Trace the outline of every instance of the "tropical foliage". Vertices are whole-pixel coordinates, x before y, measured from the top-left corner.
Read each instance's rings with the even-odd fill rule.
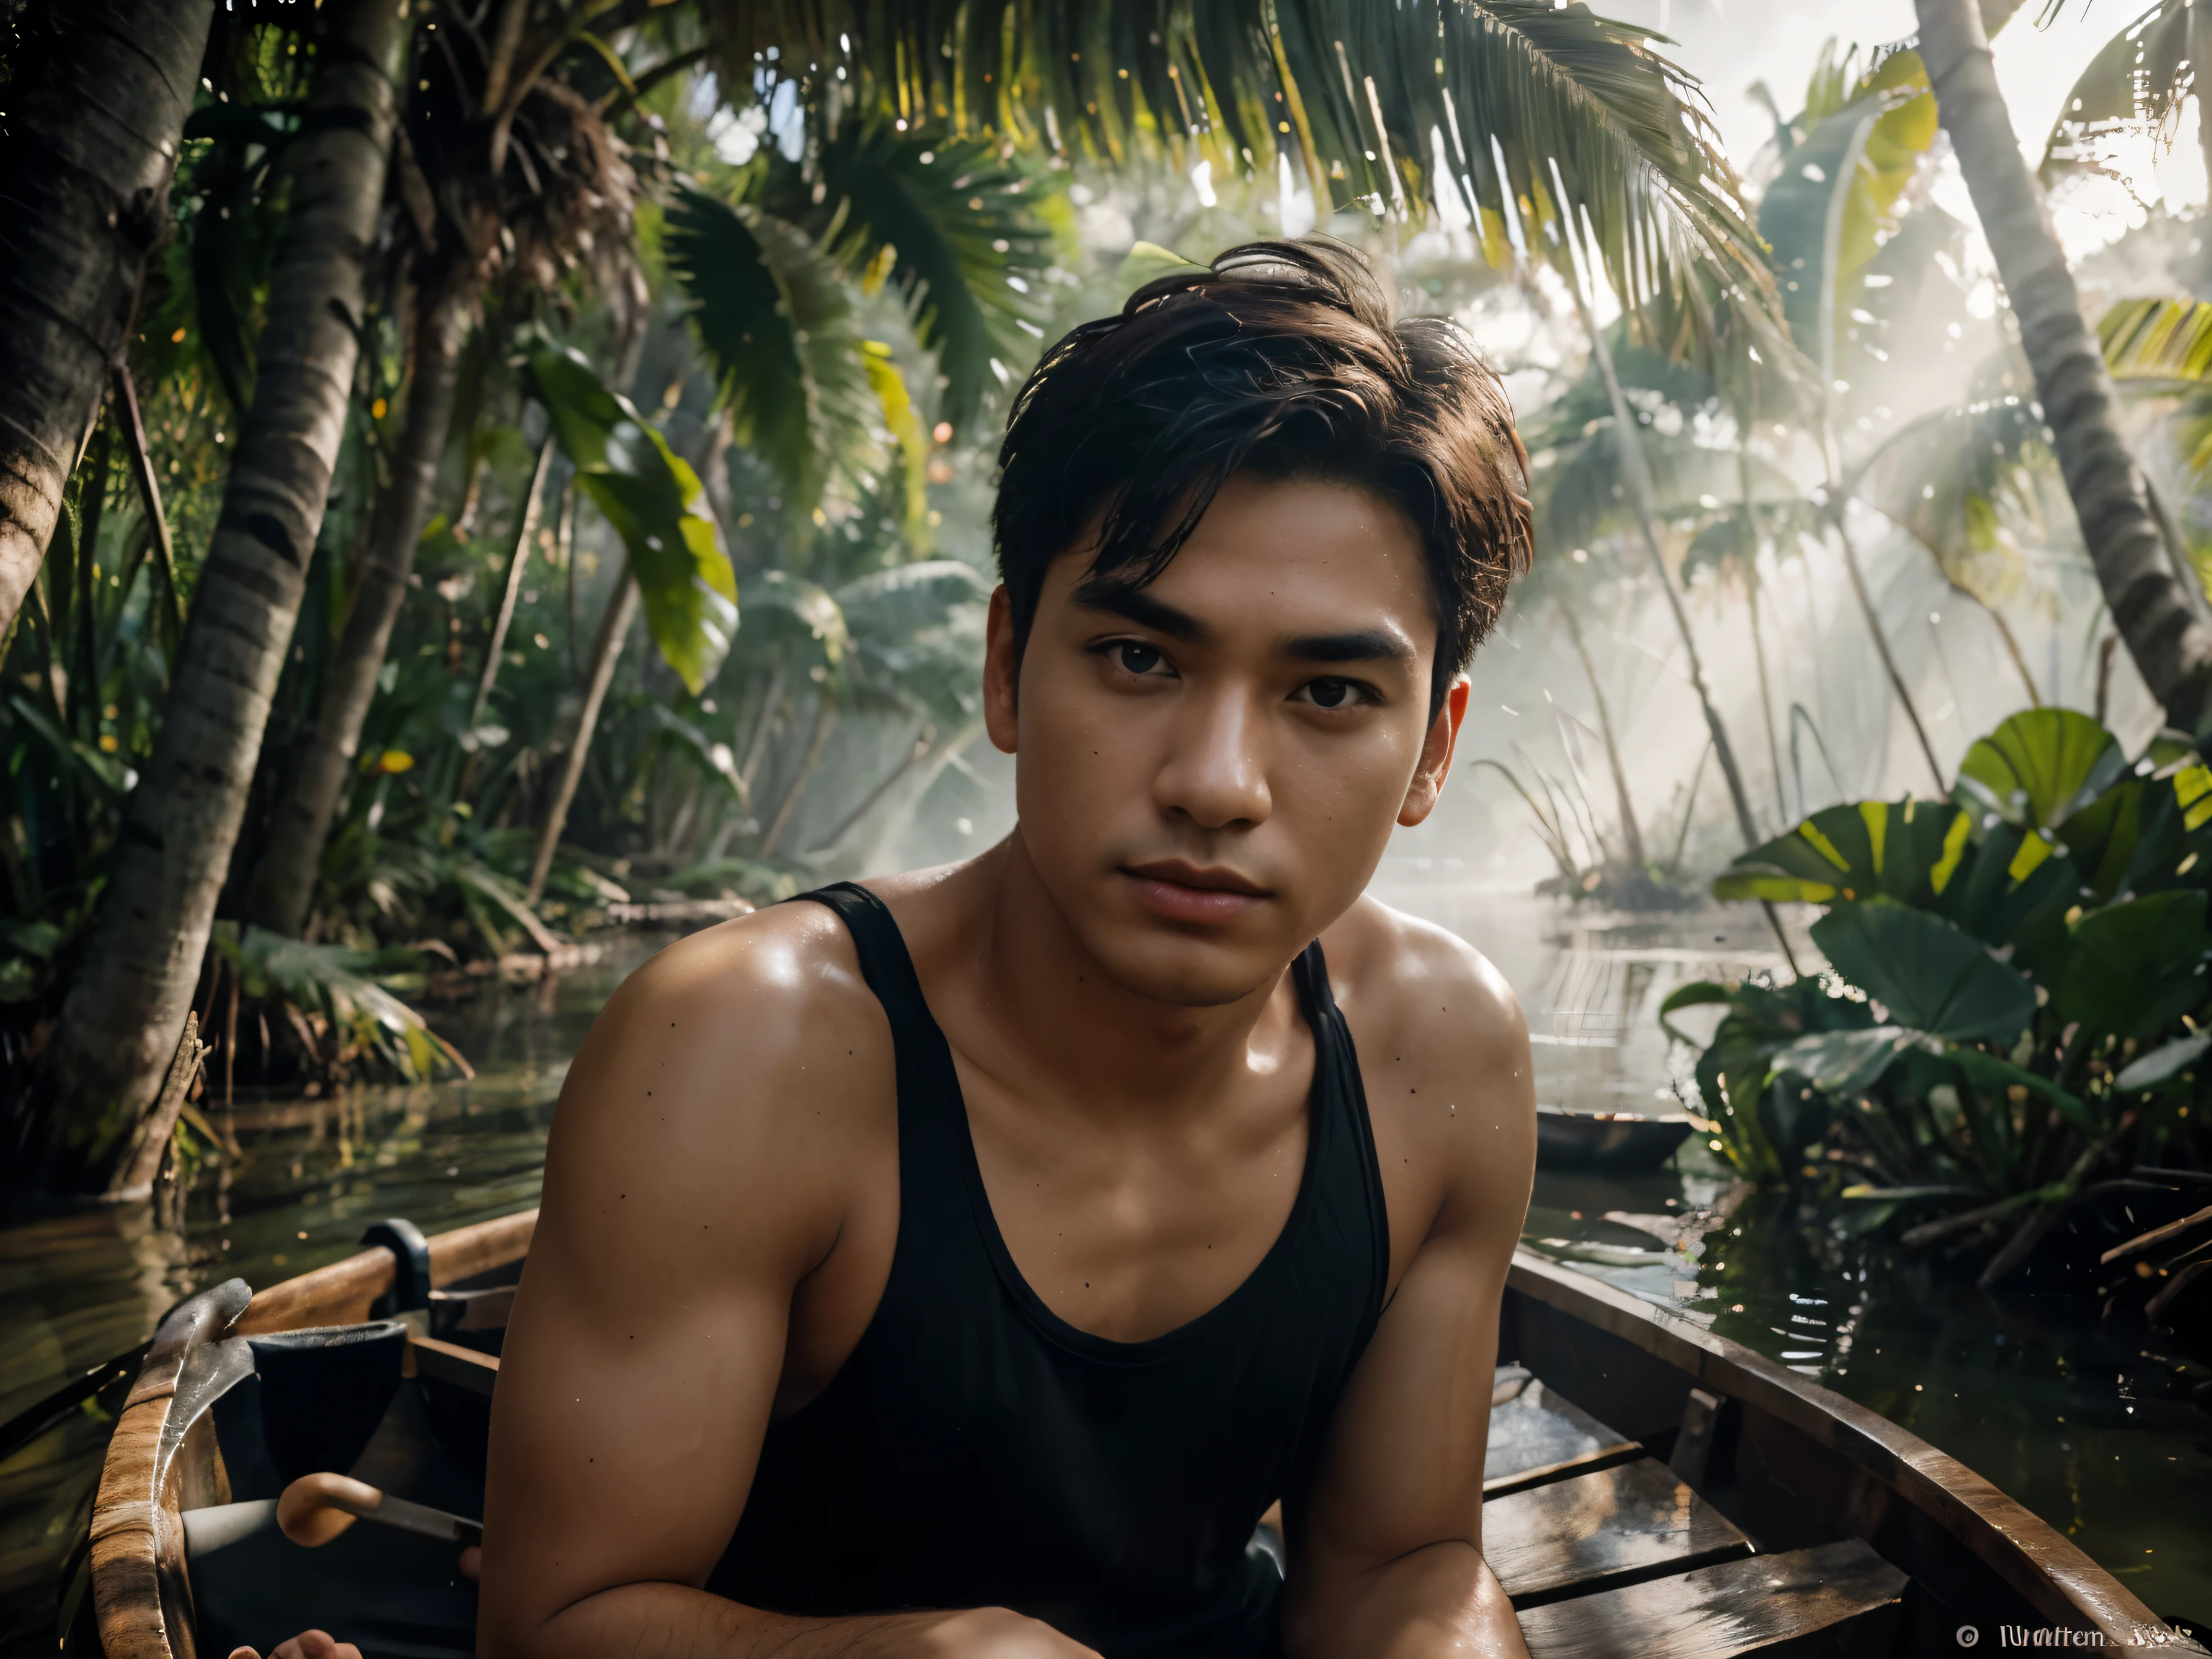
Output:
[[[2017,714],[1968,750],[1949,800],[1869,801],[1827,808],[1734,863],[1714,884],[1718,896],[1823,906],[1811,933],[1831,970],[1784,984],[1696,982],[1669,997],[1665,1013],[1713,1004],[1725,1011],[1695,1071],[1717,1146],[1746,1175],[1768,1182],[1841,1168],[1851,1173],[1843,1196],[1882,1206],[1966,1208],[1990,1224],[2011,1217],[2019,1238],[2099,1179],[2137,1166],[2202,1165],[2207,1138],[2203,1057],[2212,1042],[2212,937],[2205,915],[2212,884],[2212,771],[2185,745],[2160,744],[2131,760],[2114,737],[2084,714],[2049,708]]]

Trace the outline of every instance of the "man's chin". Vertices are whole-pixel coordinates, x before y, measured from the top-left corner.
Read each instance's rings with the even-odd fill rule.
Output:
[[[1213,939],[1146,919],[1142,922],[1117,924],[1091,941],[1091,953],[1113,983],[1134,996],[1177,1007],[1209,1008],[1236,1003],[1276,980],[1281,967],[1264,948],[1247,940]]]

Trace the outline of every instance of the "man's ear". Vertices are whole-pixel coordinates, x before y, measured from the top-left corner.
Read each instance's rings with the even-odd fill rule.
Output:
[[[1468,679],[1462,676],[1453,683],[1425,737],[1421,756],[1396,819],[1398,824],[1410,828],[1424,822],[1437,805],[1449,771],[1458,731],[1465,716],[1471,690]]]
[[[1019,660],[1010,598],[1003,583],[995,588],[990,599],[987,625],[987,649],[983,676],[983,696],[986,730],[994,745],[1004,754],[1016,753],[1018,735],[1017,711]]]

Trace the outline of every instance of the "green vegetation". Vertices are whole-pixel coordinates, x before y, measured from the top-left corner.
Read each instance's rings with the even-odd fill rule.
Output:
[[[1802,1176],[1835,1196],[1869,1206],[1869,1225],[1905,1209],[1957,1212],[1931,1238],[1985,1225],[2008,1237],[1985,1271],[1992,1281],[2017,1266],[2057,1213],[2101,1180],[2160,1166],[2203,1168],[2212,1139],[2203,1109],[2212,1021],[2212,938],[2205,915],[2212,884],[2212,772],[2186,746],[2162,742],[2131,762],[2112,735],[2083,714],[2049,708],[2018,714],[1968,750],[1949,800],[1869,801],[1827,808],[1733,863],[1714,884],[1718,896],[1824,906],[1811,931],[1832,971],[1779,984],[1698,982],[1672,994],[1663,1012],[1714,1004],[1725,1011],[1695,1070],[1717,1147],[1747,1176],[1766,1182]]]
[[[46,404],[6,465],[51,485],[52,530],[20,514],[0,524],[0,726],[9,752],[0,986],[9,1185],[111,1194],[120,1150],[161,1132],[145,1115],[195,1011],[227,1090],[453,1066],[402,1003],[455,980],[568,960],[609,907],[658,896],[770,898],[866,859],[930,793],[970,791],[991,430],[1042,343],[1126,294],[1138,255],[1079,241],[1073,193],[1115,192],[1194,252],[1282,228],[1293,187],[1316,220],[1386,246],[1399,224],[1456,213],[1484,281],[1570,220],[1583,258],[1689,316],[1723,289],[1754,310],[1770,302],[1732,174],[1684,76],[1632,29],[1541,0],[1343,18],[1297,0],[1225,29],[1034,0],[860,22],[833,9],[631,0],[331,0],[309,9],[133,4],[163,84],[200,91],[128,143],[176,163],[161,222],[118,237],[55,189],[33,211],[44,234],[129,273],[158,245],[111,360],[72,345],[115,321],[86,315],[66,341],[0,307],[0,333]],[[44,180],[105,107],[84,96],[16,99],[10,166]],[[61,16],[11,23],[0,70],[11,88],[72,85],[88,50]],[[1194,191],[1210,214],[1152,209]]]

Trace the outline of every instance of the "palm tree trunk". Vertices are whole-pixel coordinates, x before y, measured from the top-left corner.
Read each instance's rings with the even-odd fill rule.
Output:
[[[0,241],[0,635],[8,633],[52,536],[65,480],[76,465],[111,370],[131,333],[147,256],[170,228],[168,190],[212,15],[214,0],[80,0],[78,4],[32,9],[12,24],[22,37],[10,77],[7,119],[0,127],[0,173],[8,198],[7,231]]]
[[[458,298],[444,295],[419,301],[415,321],[413,362],[404,434],[387,483],[378,499],[356,595],[327,676],[318,724],[293,787],[276,812],[270,842],[254,879],[247,909],[255,925],[295,937],[306,922],[323,848],[353,763],[393,627],[407,592],[416,548],[428,513],[451,418],[465,323],[465,307]]]
[[[1616,793],[1617,807],[1630,863],[1639,872],[1648,871],[1649,865],[1624,766],[1596,670],[1587,648],[1572,604],[1562,604],[1560,607],[1575,651],[1586,673],[1595,704],[1599,726]]]
[[[543,892],[572,801],[579,787],[599,716],[639,599],[639,589],[626,564],[618,574],[617,592],[610,601],[596,641],[590,676],[574,737],[566,757],[555,794],[541,826],[526,892],[526,902],[534,906]]]
[[[1570,282],[1577,309],[1589,338],[1612,405],[1617,437],[1639,532],[1684,645],[1692,686],[1699,702],[1730,795],[1738,826],[1747,849],[1762,842],[1735,753],[1721,716],[1711,698],[1686,611],[1665,562],[1655,526],[1656,509],[1655,488],[1638,437],[1634,416],[1625,398],[1607,344],[1578,289]]]
[[[1948,132],[2014,314],[2087,550],[2117,626],[2145,682],[2173,726],[2193,732],[2212,715],[2212,632],[2196,618],[2169,563],[2142,480],[2122,435],[2117,401],[2103,359],[2015,137],[1996,79],[1977,0],[1916,0],[1921,46],[1944,128]]]
[[[353,390],[364,262],[380,204],[395,104],[389,70],[399,37],[399,0],[349,0],[331,18],[332,45],[320,54],[308,96],[309,128],[291,149],[292,204],[275,262],[253,401],[239,440],[155,748],[126,807],[93,942],[65,1005],[52,1052],[58,1095],[96,1135],[122,1136],[152,1101],[176,1050],[242,818],[271,702],[291,640]],[[97,1146],[77,1178],[97,1180]]]

